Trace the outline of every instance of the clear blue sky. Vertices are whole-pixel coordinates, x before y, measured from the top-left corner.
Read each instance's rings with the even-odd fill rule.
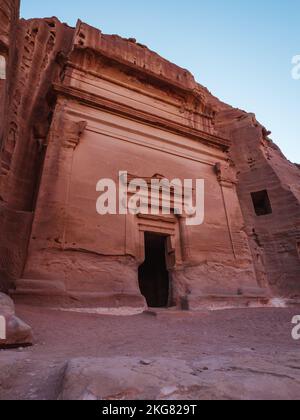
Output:
[[[294,80],[291,75],[292,57],[300,54],[300,0],[130,0],[53,0],[46,2],[35,0],[22,0],[22,16],[26,18],[56,16],[73,26],[78,18],[101,29],[104,33],[115,33],[127,37],[133,37],[175,63],[190,70],[195,76],[198,82],[208,87],[216,96],[234,106],[256,113],[258,119],[273,133],[272,137],[290,160],[300,163],[300,80]]]

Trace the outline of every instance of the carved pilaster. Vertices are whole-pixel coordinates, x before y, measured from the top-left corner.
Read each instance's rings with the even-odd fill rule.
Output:
[[[74,121],[70,119],[65,110],[65,102],[60,102],[57,106],[57,114],[53,121],[48,138],[48,143],[42,177],[36,206],[34,222],[32,232],[32,237],[38,237],[40,246],[45,247],[49,245],[46,237],[50,236],[55,239],[53,247],[63,249],[65,245],[66,227],[69,215],[70,188],[73,171],[73,165],[75,150],[79,143],[87,124],[85,121]],[[56,220],[51,226],[51,232],[46,232],[44,226],[49,224],[49,220]],[[35,132],[36,136],[42,139],[43,133],[37,127]],[[35,242],[31,240],[30,245],[30,249],[34,246]]]
[[[237,202],[235,187],[237,183],[237,179],[233,164],[227,163],[223,163],[219,162],[215,165],[214,169],[221,188],[222,194],[228,229],[233,255],[235,259],[237,259],[238,253],[238,249],[236,245],[235,224],[234,215],[232,214],[235,207],[231,205],[234,201]]]
[[[191,253],[189,237],[189,233],[186,224],[186,217],[178,215],[177,218],[179,222],[180,241],[182,258],[183,262],[189,261],[191,258]]]
[[[74,121],[67,121],[65,122],[64,133],[64,138],[63,147],[68,149],[72,149],[75,150],[78,145],[79,145],[81,137],[85,130],[87,125],[87,121],[72,122]]]

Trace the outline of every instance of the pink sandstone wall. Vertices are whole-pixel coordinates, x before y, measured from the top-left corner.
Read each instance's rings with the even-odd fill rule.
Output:
[[[19,16],[19,8],[20,4],[19,0],[10,1],[6,0],[0,0],[0,45],[1,67],[5,61],[6,68],[4,73],[7,73],[9,67],[10,57],[9,51],[14,44],[14,37],[16,29],[17,20]],[[5,103],[6,94],[5,93],[8,87],[4,78],[0,78],[0,116],[4,115]],[[3,135],[3,128],[4,124],[1,118],[0,131],[0,147],[1,147]]]
[[[33,226],[28,257],[22,280],[18,282],[18,291],[45,294],[45,290],[51,290],[52,294],[70,296],[77,301],[107,302],[111,305],[143,304],[137,277],[138,265],[143,262],[143,229],[152,231],[156,229],[173,237],[176,260],[173,275],[174,303],[179,304],[182,299],[187,299],[190,307],[196,307],[213,296],[228,297],[263,295],[263,291],[258,286],[242,215],[236,191],[236,178],[225,151],[230,144],[227,139],[219,137],[212,124],[214,114],[191,75],[157,56],[155,62],[149,50],[130,41],[103,35],[97,30],[79,22],[76,31],[73,48],[65,72],[63,83],[54,85],[59,97],[51,126],[45,163]],[[175,220],[173,226],[166,228],[164,219],[153,223],[130,216],[99,216],[95,210],[97,195],[95,186],[100,178],[109,178],[118,182],[118,173],[122,170],[141,178],[150,178],[158,172],[169,179],[187,179],[204,178],[206,183],[206,217],[203,226],[185,228],[180,234],[179,222]],[[215,171],[217,162],[222,170],[219,174]],[[147,84],[142,79],[147,69]],[[188,244],[183,252],[181,243]]]
[[[2,239],[0,245],[0,272],[2,285],[21,276],[25,263],[28,240],[30,233],[36,196],[44,154],[47,132],[51,118],[51,94],[48,95],[53,78],[59,77],[62,64],[61,60],[71,41],[72,32],[54,18],[46,20],[14,21],[10,33],[13,40],[7,45],[8,62],[6,86],[5,111],[1,114],[2,146],[0,167],[0,230]],[[1,16],[10,16],[5,14],[9,10],[16,11],[11,16],[17,17],[18,2],[4,2],[0,5],[6,8]],[[9,25],[5,25],[6,30],[5,35],[9,29]]]
[[[286,160],[279,149],[269,138],[270,134],[264,127],[259,124],[253,114],[247,114],[239,110],[226,108],[219,113],[217,123],[224,133],[231,136],[233,143],[231,149],[231,155],[237,167],[239,180],[238,187],[238,192],[242,208],[248,235],[251,241],[254,260],[261,284],[269,284],[274,294],[282,296],[299,296],[300,268],[300,255],[299,251],[300,237],[300,171],[298,166]],[[251,193],[267,189],[272,207],[272,214],[261,216],[256,216],[251,198]]]
[[[222,104],[203,87],[197,84],[189,72],[165,60],[135,41],[107,35],[79,21],[75,30],[52,19],[21,21],[14,25],[15,41],[7,50],[10,65],[5,98],[5,111],[2,115],[2,142],[0,182],[0,283],[4,289],[10,281],[17,289],[17,296],[77,306],[141,306],[145,304],[138,287],[137,269],[144,259],[143,234],[148,230],[170,235],[176,263],[170,267],[173,280],[174,304],[185,302],[193,309],[213,300],[239,300],[245,303],[272,295],[295,296],[299,294],[299,168],[287,161],[269,140],[267,131],[255,121],[254,116]],[[203,226],[188,227],[178,219],[148,219],[142,216],[98,216],[95,207],[98,195],[95,186],[100,177],[117,179],[120,169],[138,177],[150,178],[157,174],[170,178],[204,178],[206,182],[206,216]],[[273,211],[271,215],[256,217],[250,193],[268,189]],[[14,3],[1,1],[0,8]]]

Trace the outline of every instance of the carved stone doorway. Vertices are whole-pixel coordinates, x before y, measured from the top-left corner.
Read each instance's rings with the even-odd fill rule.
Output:
[[[168,269],[170,264],[169,243],[170,238],[165,235],[149,232],[145,232],[144,236],[145,244],[145,261],[139,268],[139,284],[141,292],[145,298],[149,307],[154,308],[165,308],[170,306],[171,298],[171,275]]]

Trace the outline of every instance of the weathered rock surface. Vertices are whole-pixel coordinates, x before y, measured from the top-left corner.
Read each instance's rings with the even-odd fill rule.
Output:
[[[33,306],[18,306],[18,312],[35,330],[35,345],[20,351],[0,351],[0,400],[49,400],[81,398],[94,399],[112,395],[120,398],[131,391],[129,398],[159,397],[164,387],[171,387],[166,394],[172,394],[169,398],[214,398],[300,399],[299,385],[300,381],[299,342],[292,339],[291,333],[293,326],[291,321],[295,314],[300,312],[299,306],[292,309],[246,309],[206,312],[161,311],[157,316],[142,315],[121,317],[57,311]]]
[[[222,103],[195,80],[191,73],[169,62],[135,40],[108,35],[80,21],[73,29],[55,18],[19,20],[19,0],[0,0],[0,54],[6,65],[2,72],[7,75],[0,83],[0,290],[16,289],[20,299],[31,299],[80,308],[86,306],[113,308],[120,306],[144,307],[145,301],[139,286],[138,270],[145,259],[145,232],[159,233],[169,238],[167,267],[172,279],[168,304],[198,309],[211,300],[232,300],[240,305],[274,296],[294,298],[300,295],[300,169],[288,161],[270,139],[270,132],[257,121],[255,116]],[[95,211],[96,196],[95,187],[100,178],[109,178],[118,183],[118,170],[125,170],[131,175],[148,181],[160,174],[169,179],[206,179],[205,220],[201,226],[187,227],[183,218],[157,216],[155,220],[146,217],[100,216]],[[258,214],[252,199],[253,192],[260,196]]]
[[[31,229],[41,167],[44,159],[47,133],[51,119],[53,100],[49,91],[53,79],[59,76],[64,60],[64,53],[68,50],[73,31],[55,19],[46,19],[18,20],[18,8],[19,2],[2,0],[0,4],[4,11],[0,16],[0,27],[5,16],[10,16],[7,10],[11,10],[14,3],[14,13],[5,28],[9,28],[10,37],[6,37],[7,41],[5,53],[6,63],[6,80],[2,90],[6,93],[3,103],[4,108],[0,115],[0,142],[1,146],[0,161],[0,236],[7,239],[0,244],[0,290],[7,291],[9,287],[13,285],[14,280],[21,277],[27,253],[27,244]]]
[[[81,359],[75,359],[68,362],[62,385],[62,389],[59,399],[64,400],[220,400],[297,400],[300,395],[300,374],[291,367],[279,367],[270,360],[259,360],[240,356],[233,360],[223,357],[208,357],[191,362],[177,359],[159,358],[146,360],[135,358]]]
[[[11,347],[24,346],[31,345],[33,340],[31,328],[24,322],[18,318],[15,314],[15,310],[13,301],[5,294],[0,293],[0,316],[5,319],[6,329],[6,338],[4,339],[0,338],[0,348]]]
[[[250,242],[258,283],[263,287],[268,286],[274,295],[295,297],[299,296],[300,259],[300,173],[297,166],[286,159],[280,150],[270,138],[271,133],[257,121],[255,115],[233,108],[219,102],[216,125],[223,134],[231,137],[232,143],[230,155],[234,162],[238,173],[238,180],[237,189],[245,222],[245,229]],[[271,204],[270,214],[256,216],[251,198],[252,193],[266,191]]]
[[[8,296],[2,293],[0,293],[0,314],[3,316],[9,316],[14,315],[15,311],[14,304],[11,298]]]

